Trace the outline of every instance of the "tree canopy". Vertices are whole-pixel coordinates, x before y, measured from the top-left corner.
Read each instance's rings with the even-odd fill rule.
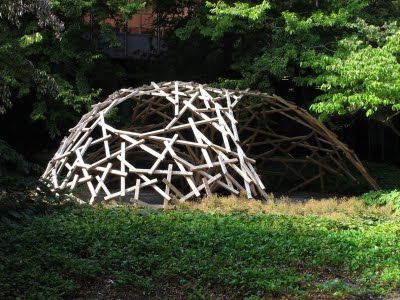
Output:
[[[218,1],[205,1],[205,3],[197,8],[184,27],[177,29],[177,35],[183,39],[188,39],[197,32],[211,40],[221,40],[229,36],[233,39],[233,61],[231,68],[240,75],[235,78],[222,78],[222,84],[244,88],[249,87],[274,92],[274,81],[288,80],[295,86],[312,86],[320,90],[310,109],[324,117],[337,114],[345,114],[363,110],[367,116],[384,112],[397,112],[400,108],[400,80],[399,73],[400,43],[399,36],[400,28],[397,22],[400,16],[400,1],[380,1],[364,0],[342,1],[307,1],[303,0],[289,1]]]
[[[131,16],[146,4],[142,1],[134,1],[127,4],[125,0],[101,1],[69,0],[65,1],[51,0],[32,0],[16,1],[8,0],[0,5],[0,79],[0,111],[4,113],[7,107],[11,107],[12,103],[21,98],[32,106],[31,116],[33,120],[40,120],[44,121],[51,135],[56,137],[65,122],[76,117],[75,112],[80,112],[92,104],[102,90],[94,83],[107,73],[107,69],[113,68],[116,80],[123,75],[121,68],[111,62],[103,50],[120,45],[116,37],[116,32],[106,20],[112,17],[116,22],[116,26],[122,26],[124,19]],[[98,78],[93,78],[93,73],[99,73]]]

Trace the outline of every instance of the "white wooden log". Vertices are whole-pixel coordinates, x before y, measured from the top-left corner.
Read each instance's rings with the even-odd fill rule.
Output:
[[[120,157],[121,165],[121,173],[125,172],[125,163],[124,165],[125,159],[125,154],[126,149],[125,146],[125,142],[122,142],[121,145],[121,155],[118,157]],[[125,196],[125,189],[126,189],[125,185],[126,181],[125,180],[125,176],[121,176],[120,178],[120,182],[121,196]]]
[[[169,164],[168,167],[168,172],[166,180],[169,182],[171,182],[172,176],[173,165],[171,164]],[[165,189],[165,194],[169,196],[170,192],[170,186],[166,184]],[[168,199],[164,197],[164,201],[163,208],[166,209],[168,208]]]
[[[136,179],[136,182],[134,196],[134,200],[137,201],[139,200],[140,186],[141,179],[140,181],[140,179]]]

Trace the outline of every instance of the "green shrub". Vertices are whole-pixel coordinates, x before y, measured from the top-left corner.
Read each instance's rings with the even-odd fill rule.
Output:
[[[40,167],[38,165],[27,162],[22,155],[17,152],[5,141],[0,139],[0,180],[1,176],[5,176],[10,174],[15,176],[16,175],[26,175],[30,173],[36,174],[40,171]]]
[[[394,209],[395,211],[400,212],[400,190],[396,189],[392,190],[371,191],[362,195],[361,198],[364,202],[364,203],[368,205],[381,206],[391,205]]]

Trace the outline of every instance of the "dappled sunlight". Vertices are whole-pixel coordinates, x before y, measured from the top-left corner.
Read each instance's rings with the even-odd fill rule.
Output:
[[[229,196],[223,197],[219,197],[215,195],[205,198],[200,201],[187,203],[182,206],[191,210],[210,212],[221,213],[247,212],[252,214],[261,213],[298,216],[313,215],[336,220],[341,220],[370,217],[379,219],[394,218],[392,206],[367,206],[360,200],[355,197],[343,197],[339,198],[335,197],[330,198],[318,199],[311,198],[304,201],[292,200],[287,197],[276,198],[270,193],[268,201],[250,200],[244,197]]]

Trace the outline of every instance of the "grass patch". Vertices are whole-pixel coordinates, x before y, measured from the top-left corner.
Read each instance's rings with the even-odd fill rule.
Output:
[[[267,202],[249,200],[245,197],[238,198],[234,196],[222,197],[214,196],[206,198],[196,202],[187,202],[181,205],[181,208],[197,211],[226,214],[241,212],[251,214],[256,214],[263,213],[268,214],[298,216],[316,216],[344,222],[361,222],[371,220],[391,220],[396,218],[395,212],[395,208],[389,201],[382,205],[369,205],[355,197],[342,197],[338,198],[334,197],[322,199],[310,199],[306,201],[293,201],[286,197],[276,198],[271,194]]]
[[[152,211],[124,207],[110,208],[67,205],[56,207],[27,216],[19,210],[19,216],[4,215],[0,224],[0,298],[13,298],[17,296],[25,298],[118,298],[141,299],[146,297],[164,299],[243,299],[302,297],[318,299],[335,297],[342,298],[370,295],[387,295],[397,292],[400,286],[400,222],[384,207],[379,208],[367,207],[352,199],[347,202],[335,199],[324,203],[313,200],[304,204],[290,204],[276,200],[267,205],[252,201],[212,197],[199,204],[193,204],[166,212]]]

